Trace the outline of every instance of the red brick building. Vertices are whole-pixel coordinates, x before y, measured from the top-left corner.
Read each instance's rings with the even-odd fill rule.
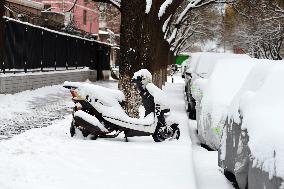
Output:
[[[121,23],[120,12],[113,6],[108,4],[102,3],[97,3],[90,0],[78,0],[74,7],[74,0],[6,0],[6,16],[46,27],[53,29],[59,30],[63,28],[66,24],[72,20],[72,26],[84,32],[97,36],[99,40],[105,42],[119,45],[120,31],[120,21]]]
[[[41,17],[41,11],[43,10],[44,6],[42,3],[30,1],[31,0],[6,0],[5,3],[5,16],[17,19],[22,19],[25,21],[27,21],[34,24],[38,24],[38,18]]]
[[[70,11],[72,15],[69,15],[69,19],[73,18],[75,26],[75,27],[88,33],[97,34],[98,34],[99,28],[99,12],[97,4],[90,0],[78,0],[76,4],[72,10]],[[74,4],[74,0],[34,0],[34,1],[42,3],[44,6],[44,11],[48,11],[61,13],[65,13],[71,9]]]
[[[120,40],[120,32],[121,16],[120,11],[115,8],[114,6],[107,4],[102,3],[98,3],[99,8],[100,12],[100,28],[99,37],[101,41],[110,43],[114,43],[118,45],[119,45]]]

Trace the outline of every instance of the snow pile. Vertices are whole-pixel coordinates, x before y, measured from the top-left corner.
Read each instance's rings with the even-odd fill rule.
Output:
[[[123,93],[119,90],[111,89],[97,85],[92,84],[88,83],[74,82],[64,82],[63,86],[71,86],[76,87],[76,92],[79,96],[79,97],[84,99],[88,96],[92,103],[93,102],[97,99],[100,101],[101,101],[105,104],[103,105],[112,106],[120,106],[119,103],[125,100],[125,97]]]
[[[234,96],[238,91],[241,87],[250,71],[253,67],[253,63],[252,59],[222,59],[217,62],[211,75],[208,80],[204,79],[198,79],[193,86],[193,95],[196,100],[201,101],[200,120],[198,120],[199,128],[199,133],[206,141],[207,145],[215,149],[219,148],[222,131],[223,126],[224,126],[229,106]],[[197,86],[202,89],[197,90]],[[201,85],[201,81],[203,82]]]
[[[253,165],[269,173],[270,178],[276,176],[284,178],[284,142],[283,137],[284,129],[283,125],[284,121],[284,87],[281,82],[284,81],[284,61],[279,61],[279,64],[275,61],[259,60],[257,65],[250,72],[242,88],[235,97],[231,105],[230,114],[231,118],[237,123],[241,121],[238,117],[243,116],[241,124],[242,129],[247,129],[249,137],[249,143],[248,143],[253,159]]]

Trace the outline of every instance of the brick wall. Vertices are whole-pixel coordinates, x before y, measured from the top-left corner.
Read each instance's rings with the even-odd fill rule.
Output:
[[[91,81],[96,81],[97,75],[97,71],[95,70],[77,70],[75,71],[62,72],[60,71],[55,72],[39,73],[24,74],[6,75],[0,75],[0,94],[7,94],[20,92],[26,90],[31,90],[39,88],[46,86],[55,85],[63,83],[65,81],[85,81],[88,79]]]

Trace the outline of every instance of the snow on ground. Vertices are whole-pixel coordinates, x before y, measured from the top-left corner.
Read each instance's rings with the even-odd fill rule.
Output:
[[[198,189],[232,189],[234,188],[231,183],[227,180],[221,170],[218,166],[218,151],[208,151],[200,146],[200,142],[197,135],[196,131],[197,129],[197,125],[196,121],[190,120],[188,119],[187,115],[184,110],[185,104],[184,100],[179,100],[180,103],[175,108],[176,112],[180,112],[178,118],[185,124],[187,124],[187,129],[182,131],[181,133],[190,137],[192,145],[193,161],[194,169],[196,180],[196,185]],[[166,89],[167,91],[172,90],[170,94],[172,98],[183,99],[184,82],[179,75],[174,77],[175,82],[171,88],[169,83]]]
[[[121,188],[142,189],[148,188],[179,189],[210,189],[216,184],[220,188],[228,189],[232,188],[225,178],[217,168],[217,154],[203,150],[199,147],[195,140],[191,143],[190,133],[195,124],[190,124],[184,109],[185,105],[183,95],[184,83],[176,76],[174,84],[167,83],[165,91],[172,101],[169,103],[172,107],[172,113],[179,118],[180,122],[181,136],[179,141],[168,141],[160,143],[155,143],[151,137],[138,137],[130,138],[128,143],[124,142],[123,135],[115,139],[99,139],[95,141],[78,138],[71,138],[69,134],[69,128],[72,118],[70,114],[63,119],[54,121],[50,126],[43,128],[32,129],[14,137],[11,140],[0,141],[0,186],[4,189],[18,189],[35,188],[39,189],[78,188],[88,188],[93,187],[103,189]],[[106,82],[103,86],[109,86]],[[113,87],[112,83],[109,87]]]
[[[19,134],[29,129],[34,128],[39,128],[44,127],[50,125],[50,122],[54,120],[61,119],[67,114],[68,114],[67,110],[72,104],[67,99],[67,95],[65,90],[60,85],[56,85],[58,86],[46,87],[31,91],[26,91],[12,95],[10,94],[0,94],[0,140],[10,138],[14,135]]]
[[[71,112],[69,110],[73,107],[73,103],[70,99],[70,95],[65,88],[62,87],[62,85],[57,85],[53,86],[50,86],[30,91],[26,91],[14,94],[0,94],[0,140],[10,138],[13,136],[21,133],[32,128],[38,128],[45,127],[50,125],[52,121],[60,119]],[[117,87],[117,82],[103,82],[99,81],[101,82],[96,82],[97,85],[104,86],[110,88]]]
[[[14,94],[0,94],[0,119],[6,118],[7,119],[15,117],[16,113],[20,113],[27,112],[30,110],[30,102],[35,102],[37,98],[44,98],[49,96],[50,95],[55,95],[60,96],[65,90],[60,85],[56,85],[51,87],[50,86],[31,91],[26,91]]]
[[[70,138],[68,128],[71,118],[69,115],[66,119],[58,121],[50,127],[39,129],[34,129],[17,136],[11,140],[0,143],[0,158],[1,162],[0,167],[0,185],[4,188],[78,188],[88,188],[94,186],[101,189],[108,188],[161,188],[195,188],[192,170],[192,165],[189,163],[191,155],[187,145],[177,142],[154,143],[152,139],[147,137],[132,139],[130,143],[125,143],[123,138],[106,140],[100,139],[95,141]]]
[[[208,151],[200,146],[200,142],[199,140],[196,132],[197,128],[197,124],[195,120],[189,120],[190,135],[193,145],[193,159],[195,167],[195,173],[197,180],[197,188],[202,189],[232,189],[234,188],[230,182],[224,177],[223,170],[220,169],[217,164],[218,160],[218,152],[216,151]]]

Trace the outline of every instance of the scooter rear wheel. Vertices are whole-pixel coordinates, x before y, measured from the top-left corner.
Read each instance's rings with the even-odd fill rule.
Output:
[[[75,126],[74,119],[71,123],[70,130],[70,134],[72,138],[74,136],[76,132],[75,130]]]
[[[71,137],[75,137],[74,136],[78,131],[82,133],[83,137],[85,137],[85,138],[89,136],[91,133],[85,129],[78,129],[78,127],[76,125],[74,120],[72,120],[70,128],[70,133]],[[92,140],[96,140],[98,137],[99,136],[95,133],[96,134],[92,134],[91,138]]]

